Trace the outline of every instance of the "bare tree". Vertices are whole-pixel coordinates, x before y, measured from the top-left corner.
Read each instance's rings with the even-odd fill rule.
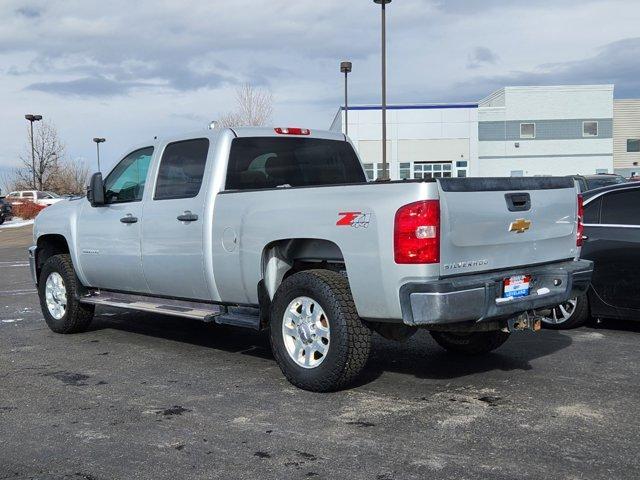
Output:
[[[52,123],[44,121],[34,129],[33,135],[34,155],[34,159],[32,163],[31,148],[31,130],[28,131],[28,141],[25,149],[25,153],[19,157],[24,167],[13,170],[13,180],[14,188],[41,190],[50,190],[50,184],[59,171],[61,162],[65,154],[65,148],[58,136],[57,130]],[[34,184],[32,164],[35,165],[35,184]]]
[[[219,121],[220,126],[225,127],[248,126],[264,126],[270,122],[273,111],[273,96],[270,90],[264,88],[251,86],[253,85],[246,83],[236,89],[236,101],[237,105],[235,110],[222,115]]]
[[[44,122],[34,129],[35,184],[34,185],[31,151],[31,132],[29,131],[24,154],[19,157],[23,166],[15,169],[3,179],[9,191],[22,190],[40,190],[51,191],[61,194],[81,194],[85,190],[88,168],[82,161],[71,161],[66,158],[65,146],[59,138],[57,130],[51,122]]]

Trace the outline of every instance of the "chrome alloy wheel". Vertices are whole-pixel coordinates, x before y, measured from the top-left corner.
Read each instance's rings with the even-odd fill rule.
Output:
[[[330,338],[330,331],[328,318],[319,303],[309,297],[301,296],[292,300],[285,311],[282,324],[282,333],[285,346],[290,357],[299,366],[309,369],[319,366],[325,359],[329,348]]]
[[[576,298],[571,298],[565,302],[550,309],[548,315],[543,316],[543,322],[550,324],[561,324],[569,320],[574,313],[576,308],[578,299]]]
[[[45,286],[45,297],[48,310],[52,317],[57,320],[61,319],[66,314],[67,300],[67,296],[65,284],[60,274],[56,272],[52,272],[47,278]]]

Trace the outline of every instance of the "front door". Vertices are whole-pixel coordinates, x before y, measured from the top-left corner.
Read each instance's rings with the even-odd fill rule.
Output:
[[[170,143],[165,147],[158,169],[156,184],[152,197],[145,201],[143,226],[142,263],[151,294],[202,300],[212,300],[205,276],[203,241],[204,211],[206,191],[203,180],[209,146],[209,141],[206,137],[178,142]]]
[[[142,269],[140,242],[143,210],[142,201],[147,175],[154,147],[147,147],[132,152],[119,162],[105,180],[105,206],[93,207],[87,202],[83,206],[78,223],[78,238],[80,269],[90,286],[139,293],[149,292]]]
[[[600,206],[600,214],[599,223],[593,224],[585,217],[587,239],[583,245],[582,256],[595,262],[594,273],[592,279],[592,287],[605,303],[620,310],[621,315],[626,316],[625,309],[640,310],[640,187],[609,192],[594,201],[602,203],[594,203],[594,208]]]

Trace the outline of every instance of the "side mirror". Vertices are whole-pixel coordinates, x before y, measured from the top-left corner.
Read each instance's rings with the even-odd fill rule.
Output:
[[[92,207],[96,207],[105,205],[105,196],[104,185],[101,172],[95,172],[91,177],[87,191],[87,200],[91,203]]]

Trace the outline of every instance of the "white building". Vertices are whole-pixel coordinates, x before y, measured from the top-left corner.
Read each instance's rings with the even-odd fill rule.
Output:
[[[479,102],[479,171],[482,176],[517,176],[613,173],[613,85],[568,86],[506,87],[493,93]]]
[[[477,104],[461,103],[447,104],[387,105],[387,158],[391,179],[442,177],[477,175],[477,149],[478,143]],[[381,107],[372,105],[349,106],[348,116],[349,126],[348,133],[362,159],[369,178],[376,179],[382,172],[382,150]],[[342,107],[335,116],[331,129],[344,131],[344,110]]]
[[[505,87],[489,95],[478,103],[391,105],[387,106],[387,157],[391,179],[455,176],[516,176],[586,174],[613,171],[613,85],[608,85],[584,86]],[[358,150],[370,178],[376,178],[381,172],[382,151],[381,144],[381,111],[379,105],[349,105],[349,136]],[[330,128],[344,132],[344,109],[340,108]]]

